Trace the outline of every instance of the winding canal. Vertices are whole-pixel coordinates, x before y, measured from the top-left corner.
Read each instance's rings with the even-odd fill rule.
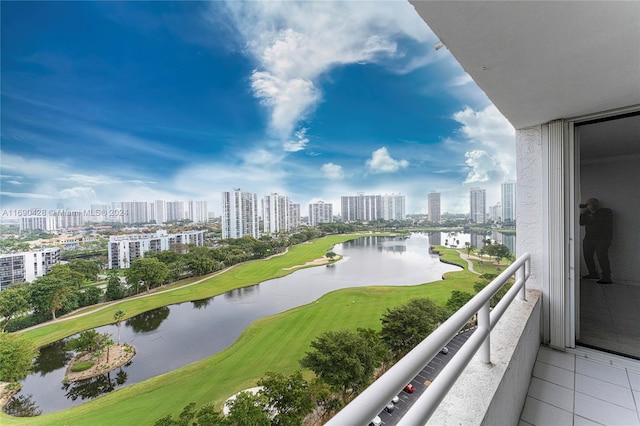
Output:
[[[312,302],[328,292],[344,288],[377,285],[415,285],[440,280],[445,272],[458,270],[457,267],[439,262],[438,257],[429,253],[429,240],[426,235],[414,234],[410,238],[390,237],[364,237],[335,246],[333,251],[344,256],[342,260],[330,267],[325,266],[302,269],[284,277],[263,282],[254,286],[238,289],[212,298],[159,308],[139,315],[126,321],[121,328],[121,341],[134,345],[138,353],[129,364],[102,376],[75,383],[63,384],[65,369],[73,354],[64,350],[64,342],[60,341],[42,348],[35,362],[34,373],[25,379],[23,388],[4,409],[12,415],[45,414],[68,408],[109,392],[179,368],[214,354],[231,345],[251,322]],[[116,326],[111,325],[98,328],[97,332],[118,335]]]

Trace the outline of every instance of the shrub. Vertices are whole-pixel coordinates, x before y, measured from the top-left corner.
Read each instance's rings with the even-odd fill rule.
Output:
[[[71,366],[71,371],[74,372],[79,372],[84,371],[90,368],[94,365],[94,363],[89,361],[81,361],[76,363]]]

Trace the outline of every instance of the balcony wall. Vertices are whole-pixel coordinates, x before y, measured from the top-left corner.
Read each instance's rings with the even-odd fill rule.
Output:
[[[541,339],[541,292],[537,290],[528,290],[526,302],[516,298],[491,333],[491,364],[482,363],[477,356],[469,364],[432,416],[428,424],[439,425],[477,425],[518,424],[521,411],[523,407]]]

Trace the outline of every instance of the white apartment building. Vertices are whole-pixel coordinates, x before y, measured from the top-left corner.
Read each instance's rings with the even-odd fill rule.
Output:
[[[172,245],[177,244],[192,244],[198,246],[204,246],[204,231],[192,231],[180,233],[168,234],[166,230],[161,230],[154,234],[135,234],[111,236],[109,240],[108,251],[108,265],[109,269],[124,269],[129,267],[131,263],[137,259],[144,257],[145,253],[150,251],[155,252],[170,250]]]
[[[37,278],[44,275],[51,270],[52,266],[60,262],[60,248],[45,248],[36,250],[6,254],[0,254],[0,290],[6,289],[11,282],[31,282]]]
[[[35,216],[28,216],[20,217],[20,231],[33,230],[50,231],[48,232],[57,231],[57,225],[56,218],[52,216],[44,215],[39,215]]]
[[[154,215],[153,219],[155,220],[156,224],[164,224],[167,220],[167,206],[165,200],[156,200],[154,203]]]
[[[185,219],[185,207],[183,201],[170,201],[166,203],[166,211],[167,213],[166,218],[166,222],[176,221],[180,221]]]
[[[246,235],[252,236],[257,239],[259,236],[259,220],[257,194],[246,192],[239,188],[235,188],[232,192],[222,192],[222,238],[240,238]]]
[[[355,196],[341,196],[341,213],[343,221],[347,222],[354,221],[371,221],[383,218],[382,195],[365,195],[363,192]]]
[[[476,187],[470,189],[470,221],[474,223],[485,223],[487,218],[486,217],[486,190]]]
[[[188,218],[194,223],[203,223],[207,222],[208,218],[207,201],[188,201],[187,205],[188,207]]]
[[[300,204],[290,203],[289,206],[289,229],[291,230],[299,228],[301,221],[301,208]]]
[[[326,203],[323,201],[318,201],[317,203],[313,203],[309,204],[309,225],[314,226],[320,223],[329,223],[333,222],[332,203]]]
[[[399,195],[394,194],[388,195],[386,194],[381,197],[382,199],[382,218],[386,220],[404,220],[406,215],[405,210],[405,196],[398,194]]]
[[[502,221],[514,221],[516,218],[516,188],[517,188],[515,180],[511,180],[501,184],[501,202],[502,210],[501,215],[502,217]]]
[[[280,195],[276,193],[272,193],[263,197],[262,202],[262,214],[264,233],[273,234],[290,229],[290,201],[288,196]]]
[[[435,223],[439,223],[441,220],[441,193],[433,191],[428,194],[428,217],[430,222]]]
[[[496,222],[501,222],[502,220],[502,213],[503,209],[501,204],[499,201],[497,204],[489,207],[489,220]]]

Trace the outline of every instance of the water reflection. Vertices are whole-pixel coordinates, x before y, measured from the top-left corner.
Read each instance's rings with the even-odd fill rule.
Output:
[[[132,361],[115,371],[112,371],[105,374],[88,379],[75,382],[67,382],[63,384],[62,388],[65,392],[65,397],[75,401],[79,398],[82,400],[88,399],[92,399],[98,396],[111,392],[120,386],[126,383],[128,377],[124,368],[128,367]]]
[[[163,321],[169,317],[170,309],[169,307],[163,307],[142,313],[125,321],[125,326],[129,327],[136,333],[142,333],[154,331],[159,328]]]
[[[197,309],[203,309],[209,306],[209,305],[213,299],[213,297],[210,298],[193,301],[191,302],[194,308]]]
[[[14,397],[7,403],[3,409],[4,412],[13,416],[20,417],[31,417],[38,416],[42,414],[42,409],[41,411],[33,400],[33,395],[29,394],[30,395],[19,395]]]
[[[33,365],[33,372],[38,373],[42,376],[61,368],[66,367],[73,357],[73,353],[69,351],[66,351],[64,347],[66,343],[66,340],[61,340],[41,348],[39,356],[36,359]]]

